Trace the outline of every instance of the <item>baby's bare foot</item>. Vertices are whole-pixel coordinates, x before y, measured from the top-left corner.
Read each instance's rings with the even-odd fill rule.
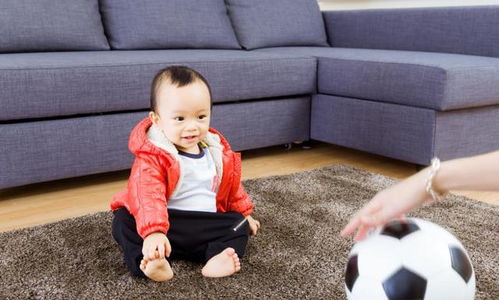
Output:
[[[229,276],[237,272],[241,269],[240,262],[238,256],[233,248],[226,248],[225,250],[210,259],[203,268],[202,271],[203,276],[208,277],[222,277]]]
[[[170,265],[165,258],[158,258],[151,261],[148,261],[144,259],[141,260],[140,268],[148,278],[158,282],[170,280],[174,275]]]

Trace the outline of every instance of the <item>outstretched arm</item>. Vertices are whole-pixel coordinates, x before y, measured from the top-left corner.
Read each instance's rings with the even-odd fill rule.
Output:
[[[431,199],[430,194],[426,192],[425,188],[427,179],[429,175],[429,168],[425,168],[412,176],[376,194],[373,199],[354,215],[344,229],[342,230],[341,235],[345,237],[358,230],[354,240],[359,240],[363,239],[371,228],[385,224],[394,219],[402,217],[413,209],[419,207],[426,201]],[[443,162],[432,182],[433,189],[440,194],[444,194],[452,190],[484,190],[499,191],[499,151],[477,156],[452,160]]]

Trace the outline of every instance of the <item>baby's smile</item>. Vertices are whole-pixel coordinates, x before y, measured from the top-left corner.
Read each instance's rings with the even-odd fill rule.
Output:
[[[184,139],[189,142],[193,141],[196,137],[197,139],[197,136],[193,135],[191,136],[182,137],[182,139]]]

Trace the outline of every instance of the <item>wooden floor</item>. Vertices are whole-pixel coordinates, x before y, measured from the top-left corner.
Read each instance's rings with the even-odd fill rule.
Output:
[[[47,223],[100,211],[108,210],[110,200],[114,194],[125,187],[130,170],[116,172],[75,178],[31,185],[15,188],[0,190],[0,231],[4,231]],[[254,178],[282,174],[287,174],[334,164],[344,164],[383,174],[395,178],[404,178],[416,172],[418,168],[412,164],[327,144],[317,143],[308,151],[295,146],[292,150],[286,150],[282,147],[274,147],[243,152],[243,179]],[[499,192],[461,192],[460,194],[479,200],[499,205]]]

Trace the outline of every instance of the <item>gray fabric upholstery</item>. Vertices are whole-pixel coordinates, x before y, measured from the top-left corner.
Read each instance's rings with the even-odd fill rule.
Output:
[[[431,8],[392,9],[345,11],[325,11],[324,15],[330,44],[335,47],[404,50],[456,53],[499,57],[499,5],[493,6],[474,6]]]
[[[239,45],[227,14],[227,10],[223,0],[143,0],[139,1],[133,0],[100,0],[101,9],[106,30],[113,49],[171,49],[175,48],[240,49]]]
[[[98,6],[98,0],[0,0],[0,52],[52,51],[71,50],[108,50],[109,46],[104,33]]]
[[[445,112],[437,112],[435,119],[436,129],[435,134],[434,155],[445,159],[449,159],[474,155],[499,150],[499,105],[467,109]]]
[[[206,77],[212,88],[214,103],[230,101],[291,95],[310,94],[316,91],[316,60],[312,57],[247,52],[240,50],[151,50],[147,51],[120,51],[74,52],[24,54],[5,54],[0,57],[0,120],[9,120],[128,110],[149,109],[149,95],[151,81],[156,72],[165,67],[176,64],[187,65],[199,71]]]
[[[499,58],[449,54],[397,51],[369,50],[357,50],[345,49],[339,56],[319,58],[318,67],[318,88],[320,93],[362,98],[441,110],[447,110],[488,105],[499,103]]]
[[[427,164],[433,153],[433,125],[434,111],[430,109],[420,108],[348,98],[318,94],[312,97],[311,138],[317,140],[373,153],[420,164]]]
[[[214,118],[211,123],[213,127],[221,130],[224,135],[229,141],[234,149],[239,150],[251,149],[288,143],[294,141],[305,141],[309,139],[310,115],[310,96],[278,100],[276,99],[271,100],[253,101],[215,105],[213,109]]]
[[[141,119],[147,116],[147,111],[141,112],[111,114],[96,116],[6,124],[0,125],[0,143],[2,150],[0,157],[0,189],[25,184],[130,168],[134,158],[128,150],[128,141],[131,130]],[[225,135],[235,150],[249,149],[308,139],[309,131],[310,101],[309,97],[301,98],[285,98],[280,100],[256,101],[250,103],[214,105],[212,121],[212,126]]]
[[[499,58],[465,55],[408,51],[310,47],[296,47],[292,48],[279,47],[258,50],[254,51],[260,53],[278,53],[284,55],[292,53],[296,55],[310,55],[318,58],[318,93],[358,98],[430,108],[438,110],[448,110],[489,105],[499,103]]]
[[[240,43],[244,48],[249,49],[277,46],[309,45],[322,46],[328,46],[324,22],[318,5],[316,0],[231,0],[226,0],[230,17],[238,39]]]
[[[0,157],[0,165],[3,169],[0,173],[0,188],[58,179],[112,171],[130,168],[133,161],[127,146],[129,134],[135,125],[143,118],[147,116],[147,112],[139,112],[76,118],[5,124],[0,126],[0,141],[3,151]]]
[[[429,109],[357,99],[318,94],[312,97],[311,138],[317,140],[344,146],[423,165],[428,165],[432,157],[437,156],[444,160],[490,152],[499,149],[499,105],[480,108],[443,112],[439,112]]]

